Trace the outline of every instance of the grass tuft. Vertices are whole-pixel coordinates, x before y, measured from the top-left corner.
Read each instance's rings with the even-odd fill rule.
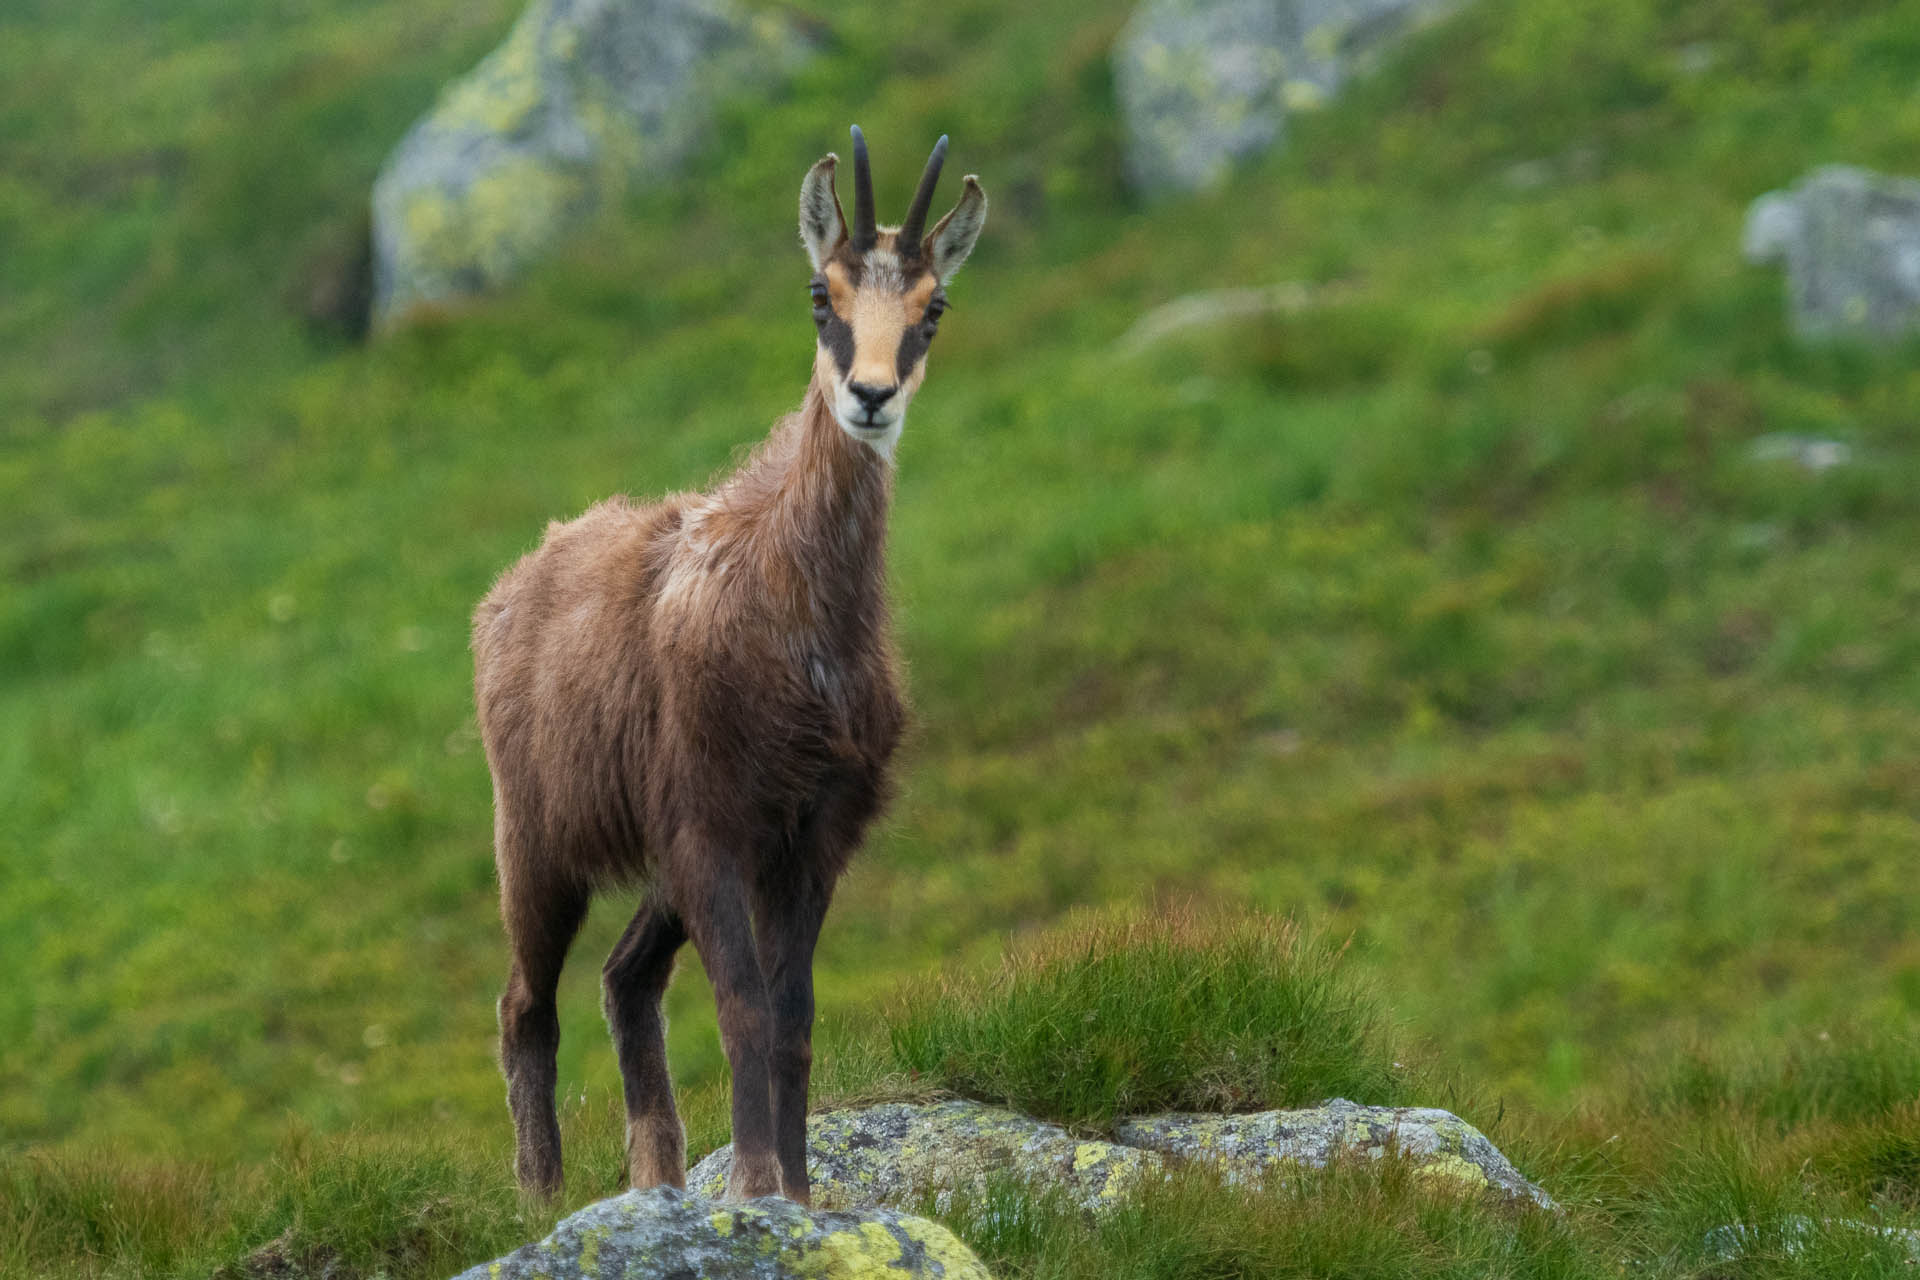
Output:
[[[1105,1126],[1119,1115],[1167,1110],[1247,1111],[1309,1104],[1339,1095],[1364,1103],[1403,1102],[1410,1077],[1394,1056],[1387,1022],[1369,989],[1341,965],[1344,951],[1282,919],[1263,915],[1224,917],[1185,911],[1130,918],[1089,916],[1014,948],[992,974],[953,973],[907,985],[889,1004],[887,1016],[893,1057],[901,1070],[964,1095],[1002,1103],[1070,1125]]]

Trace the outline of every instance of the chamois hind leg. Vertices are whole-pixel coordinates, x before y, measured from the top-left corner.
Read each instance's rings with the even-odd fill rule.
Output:
[[[500,1052],[516,1134],[515,1172],[522,1188],[546,1196],[556,1195],[562,1187],[561,1140],[555,1107],[556,1061],[560,1031],[555,1000],[558,980],[568,950],[586,912],[589,896],[581,889],[528,882],[516,876],[504,875],[501,908],[513,954],[508,984],[499,1002]]]
[[[789,867],[791,879],[779,884],[760,883],[755,894],[756,939],[761,966],[766,976],[773,1020],[770,1074],[776,1152],[780,1168],[781,1194],[799,1204],[810,1204],[810,1184],[807,1166],[807,1117],[812,1055],[811,1040],[814,1012],[812,960],[832,888],[816,874]]]
[[[650,901],[643,903],[606,962],[603,972],[604,1008],[622,1072],[627,1122],[627,1155],[631,1184],[637,1188],[685,1185],[685,1135],[674,1104],[665,1046],[665,1022],[660,1007],[673,970],[675,955],[688,936],[679,917],[663,905]]]
[[[720,1033],[732,1072],[731,1106],[733,1154],[727,1199],[746,1200],[780,1192],[778,1163],[774,1151],[768,1065],[771,1020],[766,986],[756,954],[746,888],[731,876],[727,858],[710,855],[707,881],[679,904],[687,929],[705,967],[715,995]]]

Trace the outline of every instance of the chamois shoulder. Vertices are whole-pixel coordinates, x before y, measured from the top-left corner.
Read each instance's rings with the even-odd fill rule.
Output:
[[[570,520],[550,522],[539,545],[502,573],[477,607],[472,621],[476,649],[491,635],[522,619],[537,622],[564,616],[585,600],[620,601],[644,598],[659,572],[662,556],[678,530],[689,495],[675,494],[645,505],[619,494],[601,501]]]

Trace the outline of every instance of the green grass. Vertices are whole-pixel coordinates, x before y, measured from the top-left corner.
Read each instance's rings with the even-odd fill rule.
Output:
[[[810,352],[791,211],[799,175],[857,119],[873,139],[883,206],[900,208],[924,147],[943,130],[995,200],[904,441],[890,559],[918,721],[896,809],[841,889],[820,950],[823,1087],[852,1094],[894,1071],[883,993],[953,957],[977,994],[1005,945],[1080,908],[1182,899],[1298,919],[1310,935],[1353,939],[1342,964],[1526,1157],[1668,1251],[1727,1213],[1910,1212],[1914,1030],[1920,1011],[1920,569],[1916,348],[1800,350],[1786,336],[1779,277],[1738,260],[1746,202],[1821,162],[1907,168],[1920,145],[1920,10],[1913,2],[1483,0],[1423,36],[1220,191],[1147,209],[1124,196],[1106,58],[1121,9],[921,0],[836,7],[828,50],[774,104],[728,111],[685,179],[611,211],[512,294],[367,349],[308,333],[302,291],[353,234],[378,160],[445,80],[498,40],[516,7],[323,0],[285,7],[12,4],[0,19],[0,836],[0,1136],[8,1171],[97,1169],[98,1192],[24,1195],[40,1233],[119,1204],[66,1270],[188,1272],[274,1240],[292,1223],[246,1216],[294,1128],[340,1158],[432,1131],[475,1187],[497,1184],[510,1140],[491,1048],[503,969],[463,637],[470,604],[545,525],[607,494],[699,485],[799,398]],[[615,1185],[614,1071],[594,982],[631,902],[596,911],[562,989],[562,1063],[577,1190]],[[1307,315],[1185,334],[1132,358],[1114,344],[1151,307],[1197,289],[1287,281],[1309,287]],[[671,991],[672,1052],[697,1146],[724,1139],[723,1065],[696,965]],[[1753,452],[1779,431],[1845,440],[1857,462],[1817,476]],[[1706,1201],[1662,1192],[1700,1173]]]
[[[1339,1096],[1364,1103],[1405,1102],[1410,1073],[1395,1059],[1377,1002],[1339,971],[1340,952],[1302,935],[1291,923],[1262,917],[1210,921],[1179,913],[1125,921],[1089,921],[1013,951],[992,976],[951,975],[910,985],[890,1001],[888,1017],[893,1063],[912,1079],[1074,1126],[1105,1126],[1122,1115],[1172,1110],[1247,1111],[1303,1106]]]
[[[1911,1271],[1905,1246],[1862,1227],[1920,1227],[1920,1105],[1909,1086],[1920,1040],[1861,1034],[1811,1039],[1773,1057],[1692,1054],[1600,1110],[1516,1118],[1486,1099],[1439,1098],[1482,1127],[1562,1204],[1554,1213],[1487,1200],[1419,1175],[1397,1156],[1290,1172],[1257,1185],[1228,1185],[1206,1166],[1172,1167],[1112,1211],[1091,1219],[1052,1190],[1005,1181],[947,1204],[928,1204],[1004,1278],[1432,1277],[1745,1276],[1901,1276]],[[818,1083],[823,1105],[963,1089],[1096,1129],[1114,1113],[1170,1106],[1278,1106],[1352,1083],[1328,1077],[1331,1051],[1346,1043],[1374,1073],[1383,1103],[1420,1102],[1412,1071],[1383,1059],[1373,995],[1324,944],[1270,919],[1176,914],[1078,921],[1030,942],[1019,961],[995,974],[954,968],[896,991],[883,1020],[825,1030],[834,1065]],[[560,1212],[620,1190],[621,1117],[614,1096],[567,1099],[568,1194],[560,1207],[523,1201],[488,1143],[434,1132],[283,1133],[261,1165],[131,1159],[115,1152],[47,1151],[0,1158],[0,1274],[45,1275],[439,1277],[544,1233]],[[724,1137],[724,1094],[699,1090],[683,1098],[694,1156]],[[1291,1052],[1248,1071],[1247,1005],[1269,1009],[1261,1024],[1292,1032]],[[966,1051],[916,1076],[910,1060],[933,1042],[930,1028],[964,1040]],[[1291,1023],[1285,1005],[1304,990],[1329,1017]],[[1137,991],[1150,1012],[1128,1016],[1114,1009],[1115,989]],[[1168,1023],[1167,992],[1193,1000],[1194,1018]],[[1730,1227],[1738,1227],[1744,1253],[1737,1264],[1724,1257]]]

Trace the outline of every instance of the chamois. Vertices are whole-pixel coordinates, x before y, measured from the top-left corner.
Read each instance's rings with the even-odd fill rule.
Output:
[[[954,209],[922,236],[948,139],[937,142],[901,226],[877,227],[865,138],[853,128],[857,207],[849,227],[833,186],[837,157],[828,153],[805,174],[798,205],[818,344],[802,409],[783,418],[739,470],[704,494],[674,494],[647,506],[616,496],[547,529],[542,544],[502,575],[474,613],[476,707],[495,792],[495,855],[512,968],[499,1005],[500,1057],[516,1132],[515,1172],[523,1188],[550,1196],[561,1188],[560,1136],[554,1106],[559,1028],[554,994],[566,954],[596,890],[641,885],[645,899],[603,968],[604,1007],[623,1078],[631,1183],[685,1185],[685,1136],[671,1097],[661,1004],[679,946],[691,939],[710,977],[733,1082],[731,1199],[777,1194],[809,1202],[805,1144],[813,1016],[812,955],[834,885],[889,794],[889,766],[906,716],[884,585],[883,549],[896,443],[945,303],[943,288],[968,256],[984,224],[987,198],[971,174]]]

